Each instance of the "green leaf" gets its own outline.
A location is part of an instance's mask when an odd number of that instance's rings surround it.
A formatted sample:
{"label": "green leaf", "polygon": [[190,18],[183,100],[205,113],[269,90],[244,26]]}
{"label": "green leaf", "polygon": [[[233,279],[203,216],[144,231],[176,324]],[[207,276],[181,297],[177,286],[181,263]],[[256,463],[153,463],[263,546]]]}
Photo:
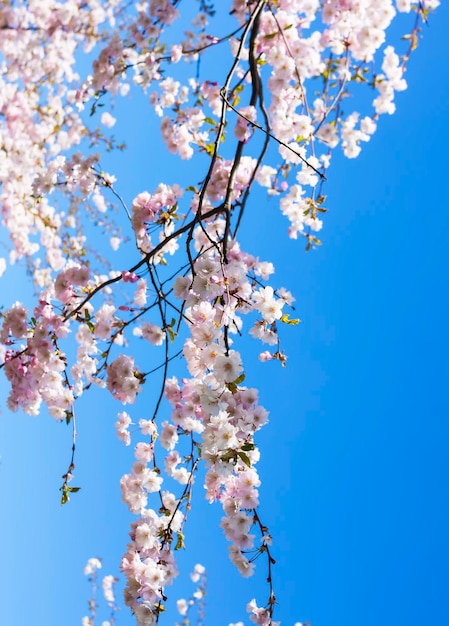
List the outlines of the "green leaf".
{"label": "green leaf", "polygon": [[238,378],[233,381],[235,385],[241,384],[245,379],[245,375],[243,372]]}
{"label": "green leaf", "polygon": [[197,453],[201,456],[202,451],[202,447],[200,443],[196,442],[194,442],[194,444],[197,450]]}
{"label": "green leaf", "polygon": [[227,449],[227,451],[222,454],[221,455],[221,460],[225,462],[232,461],[234,462],[234,464],[237,462],[236,451],[232,449]]}
{"label": "green leaf", "polygon": [[60,504],[63,505],[70,501],[69,493],[74,493],[78,492],[81,488],[79,487],[69,487],[65,482],[59,490],[63,492],[62,493]]}
{"label": "green leaf", "polygon": [[173,343],[175,339],[177,332],[176,334],[170,326],[166,328],[168,329],[167,330],[171,343]]}
{"label": "green leaf", "polygon": [[175,550],[179,550],[183,548],[185,548],[184,539],[184,535],[179,530],[177,537],[177,541],[176,543]]}
{"label": "green leaf", "polygon": [[255,444],[249,443],[242,445],[242,450],[245,451],[250,451],[255,449]]}
{"label": "green leaf", "polygon": [[295,325],[301,322],[302,321],[298,318],[292,319],[289,318],[289,313],[285,314],[280,318],[280,321],[289,325]]}
{"label": "green leaf", "polygon": [[242,451],[237,451],[237,454],[242,461],[244,462],[247,467],[251,468],[251,463],[249,457]]}

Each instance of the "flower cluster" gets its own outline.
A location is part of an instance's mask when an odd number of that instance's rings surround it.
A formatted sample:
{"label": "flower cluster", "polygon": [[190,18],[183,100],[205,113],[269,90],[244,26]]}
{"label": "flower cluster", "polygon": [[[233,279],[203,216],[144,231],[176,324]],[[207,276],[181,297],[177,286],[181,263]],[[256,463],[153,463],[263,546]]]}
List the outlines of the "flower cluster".
{"label": "flower cluster", "polygon": [[135,402],[137,394],[141,391],[141,380],[137,371],[134,366],[134,358],[121,354],[107,367],[107,387],[113,396],[124,404]]}
{"label": "flower cluster", "polygon": [[[275,597],[271,579],[271,536],[260,519],[257,432],[269,420],[256,389],[249,386],[239,338],[245,331],[266,345],[259,360],[287,362],[281,347],[282,328],[300,321],[289,317],[293,295],[271,284],[273,265],[242,249],[239,228],[248,214],[254,182],[262,187],[267,198],[275,195],[293,238],[306,237],[307,249],[318,245],[325,212],[322,188],[335,148],[355,159],[376,131],[380,115],[395,112],[395,95],[406,88],[405,67],[418,39],[419,27],[438,0],[329,0],[321,4],[318,0],[234,0],[228,3],[198,2],[199,11],[179,41],[182,3],[160,0],[126,3],[121,0],[53,0],[17,2],[0,7],[0,201],[2,220],[11,240],[9,263],[25,258],[39,295],[35,307],[17,302],[1,313],[0,343],[1,365],[10,384],[8,408],[38,414],[43,403],[54,418],[74,425],[72,456],[63,486],[66,497],[75,462],[74,402],[92,386],[105,389],[118,401],[146,412],[140,420],[122,410],[115,423],[118,438],[128,447],[135,437],[133,466],[121,479],[122,500],[135,517],[122,567],[126,580],[125,601],[141,625],[155,623],[164,608],[165,590],[178,573],[175,554],[184,544],[183,530],[191,504],[197,468],[204,465],[206,498],[223,508],[221,527],[230,545],[230,559],[244,577],[251,576],[260,555],[268,565],[269,598],[263,608],[251,600],[247,608],[253,623],[272,626]],[[127,197],[115,188],[116,179],[102,168],[103,152],[123,148],[110,133],[121,115],[109,112],[114,100],[141,89],[155,114],[168,152],[184,160],[197,159],[198,168],[173,170],[172,182]],[[397,12],[413,12],[417,15],[401,52],[387,41],[387,30]],[[77,60],[85,51],[94,59],[88,75],[78,75]],[[228,65],[228,73],[208,75],[217,51]],[[103,580],[105,600],[115,606],[112,577]],[[170,364],[182,353],[186,371],[175,378]],[[108,251],[94,245],[92,232],[107,235]],[[85,572],[92,578],[101,564],[93,558]],[[180,599],[178,611],[185,618],[192,603]],[[159,391],[145,382],[163,373]],[[366,88],[376,92],[363,114]],[[193,580],[199,582],[205,572],[197,565]],[[6,259],[0,258],[0,276],[6,271]],[[133,352],[139,340],[144,348],[138,356]]]}

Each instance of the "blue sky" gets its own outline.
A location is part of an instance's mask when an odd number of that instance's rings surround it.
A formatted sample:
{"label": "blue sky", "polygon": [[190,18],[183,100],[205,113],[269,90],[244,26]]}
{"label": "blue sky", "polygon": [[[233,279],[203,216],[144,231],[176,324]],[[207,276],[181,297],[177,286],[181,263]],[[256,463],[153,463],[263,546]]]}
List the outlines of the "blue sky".
{"label": "blue sky", "polygon": [[[246,225],[241,235],[247,249],[276,264],[275,282],[293,291],[301,324],[284,333],[289,365],[282,370],[277,363],[260,364],[254,359],[259,347],[253,341],[245,344],[248,383],[261,389],[261,402],[270,412],[270,424],[260,433],[263,518],[274,536],[275,586],[279,602],[277,617],[287,626],[306,619],[314,626],[414,626],[449,623],[447,592],[449,582],[448,495],[448,324],[448,204],[443,182],[447,176],[449,82],[446,69],[449,59],[445,40],[449,15],[447,3],[434,14],[407,72],[408,90],[397,96],[397,114],[381,118],[378,131],[357,160],[335,159],[325,189],[328,208],[320,249],[305,254],[303,243],[286,239],[287,222],[279,215],[275,200],[259,207],[257,218]],[[71,437],[69,429],[45,416],[0,415],[0,471],[2,559],[0,625],[76,626],[85,614],[89,589],[81,572],[88,557],[98,555],[104,559],[104,573],[117,573],[130,519],[120,500],[118,480],[130,466],[130,452],[117,441],[113,425],[121,406],[103,395],[82,399],[77,410],[79,432],[75,483],[83,488],[66,507],[60,507],[58,487],[69,460]],[[263,570],[253,579],[241,580],[228,561],[227,544],[219,528],[220,508],[204,506],[200,480],[196,488],[197,512],[194,506],[187,530],[188,551],[181,556],[181,581],[170,593],[173,600],[191,591],[185,577],[196,562],[204,563],[209,573],[206,624],[220,626],[241,619],[247,624],[244,604],[253,597],[264,600]],[[130,196],[163,180],[167,162],[154,153],[154,144],[136,145],[141,157],[124,173]],[[5,303],[21,298],[14,280],[2,282]],[[137,139],[129,118],[116,127]],[[133,619],[123,610],[117,619],[120,626],[131,626]],[[144,417],[145,404],[138,407]]]}

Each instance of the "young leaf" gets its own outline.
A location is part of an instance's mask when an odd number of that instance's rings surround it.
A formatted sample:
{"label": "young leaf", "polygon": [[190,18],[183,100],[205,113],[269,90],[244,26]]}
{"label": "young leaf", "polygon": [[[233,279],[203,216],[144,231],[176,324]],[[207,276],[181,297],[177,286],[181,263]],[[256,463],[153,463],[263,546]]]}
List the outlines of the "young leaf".
{"label": "young leaf", "polygon": [[242,451],[237,451],[237,454],[242,461],[244,462],[247,467],[251,468],[251,462],[248,456]]}
{"label": "young leaf", "polygon": [[280,318],[280,321],[289,325],[295,325],[301,322],[301,321],[299,318],[291,319],[290,320],[289,315],[290,314],[286,313]]}

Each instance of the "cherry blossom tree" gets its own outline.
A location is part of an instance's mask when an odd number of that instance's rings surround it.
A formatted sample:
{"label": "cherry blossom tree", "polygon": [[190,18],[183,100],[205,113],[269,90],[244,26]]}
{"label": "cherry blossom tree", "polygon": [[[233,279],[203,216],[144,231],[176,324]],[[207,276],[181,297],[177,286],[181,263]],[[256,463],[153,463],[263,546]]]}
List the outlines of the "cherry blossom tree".
{"label": "cherry blossom tree", "polygon": [[[76,399],[87,393],[110,393],[117,401],[116,431],[125,446],[132,446],[129,472],[120,479],[123,502],[135,516],[120,567],[127,581],[124,600],[140,625],[158,623],[169,597],[167,588],[178,574],[176,552],[182,547],[195,478],[203,466],[206,499],[223,508],[222,529],[229,542],[229,557],[242,576],[251,577],[256,563],[266,569],[267,597],[247,603],[251,620],[260,625],[275,624],[274,558],[268,521],[260,516],[257,432],[268,420],[268,411],[259,404],[258,392],[245,377],[245,363],[239,349],[240,337],[248,333],[261,344],[259,360],[286,363],[285,342],[299,320],[293,312],[294,295],[272,281],[273,264],[243,249],[238,238],[242,222],[258,219],[251,193],[256,185],[277,202],[291,238],[303,240],[306,251],[318,247],[326,214],[324,188],[335,149],[354,159],[375,132],[382,115],[395,113],[395,95],[406,88],[405,70],[430,11],[438,6],[438,0],[237,0],[226,2],[153,0],[131,3],[118,0],[9,0],[0,7],[0,197],[2,221],[10,243],[9,257],[0,260],[2,274],[12,264],[25,262],[35,294],[34,306],[8,302],[1,316],[1,366],[10,385],[8,409],[35,415],[44,412],[73,429],[72,446],[60,491],[62,505],[79,489],[71,483],[76,464]],[[102,164],[108,152],[126,149],[113,136],[115,104],[140,90],[145,95],[150,113],[160,120],[160,130],[168,152],[180,158],[179,179],[171,183],[172,173],[154,189],[143,188],[131,199],[121,192],[120,172],[107,172]],[[398,13],[409,14],[409,28],[401,42],[389,41],[387,29]],[[186,367],[182,379],[173,375],[172,364],[181,354]],[[104,596],[114,607],[113,578],[107,579]],[[145,401],[146,419],[136,419],[133,408]],[[107,236],[109,249],[91,245],[95,238]],[[90,561],[85,574],[93,575],[100,565]],[[196,568],[192,580],[201,584],[203,572]],[[193,175],[182,161],[197,161]],[[147,360],[136,347],[146,342]],[[180,601],[179,614],[185,615],[189,605]]]}

